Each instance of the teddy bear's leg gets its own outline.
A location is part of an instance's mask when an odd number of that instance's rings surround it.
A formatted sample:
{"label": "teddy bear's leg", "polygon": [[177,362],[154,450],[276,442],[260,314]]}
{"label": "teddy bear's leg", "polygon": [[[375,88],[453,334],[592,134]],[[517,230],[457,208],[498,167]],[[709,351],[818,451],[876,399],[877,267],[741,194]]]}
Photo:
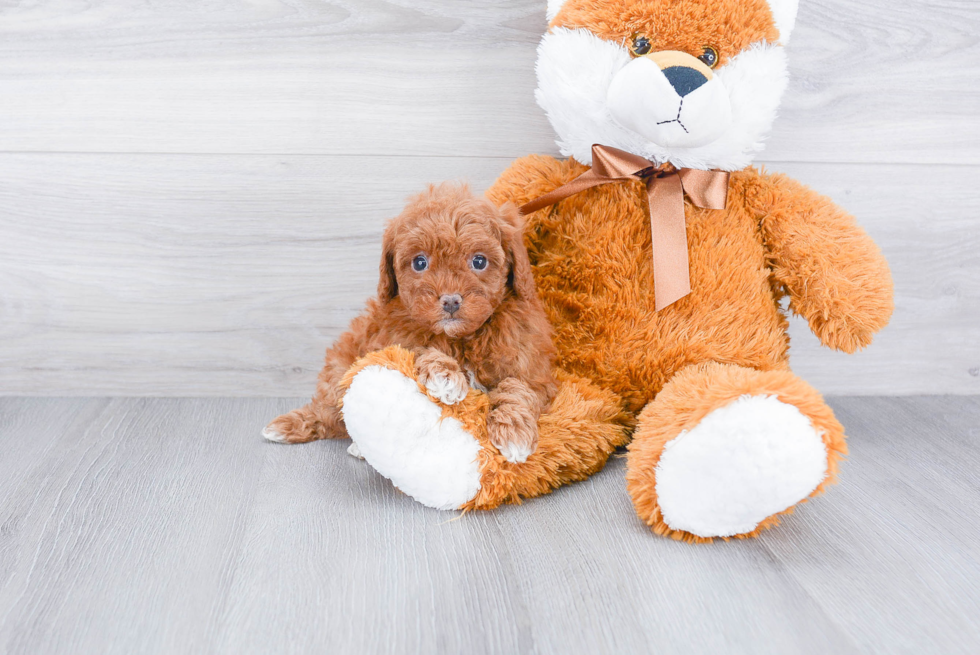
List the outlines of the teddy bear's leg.
{"label": "teddy bear's leg", "polygon": [[709,541],[715,537],[750,537],[778,523],[777,515],[791,511],[796,504],[822,491],[835,477],[839,460],[846,454],[843,429],[818,392],[788,370],[760,371],[730,364],[708,363],[683,368],[641,412],[628,454],[627,485],[638,515],[658,533],[689,541]]}
{"label": "teddy bear's leg", "polygon": [[[419,379],[420,374],[412,353],[396,346],[370,354],[356,363],[341,382],[343,417],[353,439],[349,454],[363,459],[405,493],[425,505],[439,509],[456,509],[476,496],[481,486],[481,444],[464,423],[451,415],[451,411],[486,417],[486,401],[480,401],[473,393],[460,398],[452,392],[452,411],[440,401],[447,386],[444,382],[429,390]],[[442,369],[427,370],[431,379],[434,371]]]}

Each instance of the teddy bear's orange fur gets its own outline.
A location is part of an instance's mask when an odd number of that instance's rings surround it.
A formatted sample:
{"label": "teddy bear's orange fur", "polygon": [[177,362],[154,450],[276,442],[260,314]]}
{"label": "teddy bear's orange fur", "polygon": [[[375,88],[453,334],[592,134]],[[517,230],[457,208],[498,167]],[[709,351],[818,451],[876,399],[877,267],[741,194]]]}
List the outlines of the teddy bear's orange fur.
{"label": "teddy bear's orange fur", "polygon": [[687,2],[673,0],[567,0],[551,26],[571,29],[584,28],[600,38],[616,42],[627,40],[635,34],[650,35],[658,50],[698,52],[708,43],[715,48],[719,56],[718,65],[724,65],[730,57],[734,56],[753,43],[763,40],[775,42],[780,39],[766,0],[720,0],[709,3]]}
{"label": "teddy bear's orange fur", "polygon": [[[685,203],[692,293],[659,313],[654,310],[651,237],[645,187],[639,182],[609,184],[583,192],[528,217],[526,243],[540,294],[552,322],[560,367],[591,379],[621,395],[630,411],[639,412],[681,368],[712,360],[763,370],[786,368],[788,358],[787,322],[780,309],[780,300],[788,295],[791,310],[806,318],[815,334],[827,346],[850,353],[868,344],[889,319],[893,309],[889,269],[879,249],[852,218],[827,199],[783,175],[770,175],[751,168],[731,175],[727,210],[705,210]],[[575,161],[533,156],[516,161],[487,193],[493,201],[523,203],[560,186],[589,169]]]}
{"label": "teddy bear's orange fur", "polygon": [[[539,292],[553,326],[559,367],[619,393],[629,413],[642,412],[630,448],[628,486],[639,514],[656,532],[696,541],[700,538],[669,529],[659,514],[651,478],[664,443],[711,411],[746,393],[764,391],[794,405],[822,431],[829,458],[828,478],[818,491],[832,481],[837,459],[846,452],[842,429],[816,391],[789,371],[787,323],[779,302],[788,296],[790,309],[806,318],[815,333],[825,345],[850,353],[866,345],[888,321],[893,309],[891,273],[879,249],[854,220],[830,201],[789,178],[749,168],[731,175],[727,210],[703,210],[686,203],[692,294],[658,312],[654,309],[650,226],[644,186],[639,182],[609,184],[585,191],[529,216],[525,237]],[[588,170],[576,161],[533,156],[516,161],[487,193],[493,201],[523,204],[562,185]]]}

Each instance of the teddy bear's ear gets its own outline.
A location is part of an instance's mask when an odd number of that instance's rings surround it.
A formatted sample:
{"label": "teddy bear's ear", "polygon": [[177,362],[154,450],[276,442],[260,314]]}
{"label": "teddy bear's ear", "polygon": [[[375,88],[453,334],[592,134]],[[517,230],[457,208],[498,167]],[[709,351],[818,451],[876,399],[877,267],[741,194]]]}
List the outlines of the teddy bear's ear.
{"label": "teddy bear's ear", "polygon": [[546,13],[547,19],[549,23],[553,20],[563,5],[567,0],[547,0],[547,8]]}
{"label": "teddy bear's ear", "polygon": [[785,46],[789,41],[790,35],[794,27],[798,8],[799,0],[767,0],[777,28],[780,34],[780,43]]}

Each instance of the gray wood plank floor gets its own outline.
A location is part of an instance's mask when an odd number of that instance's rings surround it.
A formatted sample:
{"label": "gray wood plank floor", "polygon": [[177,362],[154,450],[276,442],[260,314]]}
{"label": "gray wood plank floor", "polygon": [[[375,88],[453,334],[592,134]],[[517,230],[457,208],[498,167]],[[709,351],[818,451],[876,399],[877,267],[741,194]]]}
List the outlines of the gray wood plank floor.
{"label": "gray wood plank floor", "polygon": [[0,653],[264,653],[269,652],[446,653],[718,653],[978,652],[980,640],[980,397],[837,398],[830,401],[849,430],[851,451],[840,485],[758,540],[691,546],[652,536],[636,519],[624,489],[624,460],[616,459],[596,477],[543,498],[450,522],[453,514],[426,509],[400,494],[362,462],[345,455],[346,442],[323,442],[289,448],[262,442],[257,432],[267,419],[299,402],[291,399],[0,399]]}

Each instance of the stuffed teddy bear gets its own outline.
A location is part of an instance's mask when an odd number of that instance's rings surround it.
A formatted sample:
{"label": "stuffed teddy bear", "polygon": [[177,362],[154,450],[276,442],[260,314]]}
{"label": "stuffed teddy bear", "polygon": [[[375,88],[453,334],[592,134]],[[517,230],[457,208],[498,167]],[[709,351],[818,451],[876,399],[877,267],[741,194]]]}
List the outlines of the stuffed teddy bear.
{"label": "stuffed teddy bear", "polygon": [[[494,203],[515,202],[527,216],[525,239],[540,297],[553,325],[562,389],[549,415],[543,416],[538,450],[524,465],[504,462],[484,437],[485,401],[475,392],[455,409],[439,405],[415,382],[409,354],[390,349],[357,363],[345,381],[344,415],[351,435],[366,459],[403,490],[436,507],[485,508],[535,495],[594,473],[632,431],[627,460],[627,487],[639,517],[657,533],[692,542],[756,535],[833,481],[846,448],[843,429],[818,392],[789,369],[785,308],[805,318],[823,344],[849,353],[864,347],[889,320],[893,307],[890,271],[879,249],[852,218],[828,200],[794,180],[750,166],[773,122],[787,80],[786,45],[795,20],[798,0],[548,0],[549,28],[538,48],[536,97],[557,133],[564,160],[536,155],[517,160],[486,193]],[[447,480],[465,469],[469,477],[451,493],[430,493],[433,479]],[[398,376],[401,390],[375,384],[376,375]],[[454,439],[464,445],[448,459],[438,445]],[[432,444],[408,454],[404,442]],[[427,414],[407,428],[403,416]]]}

